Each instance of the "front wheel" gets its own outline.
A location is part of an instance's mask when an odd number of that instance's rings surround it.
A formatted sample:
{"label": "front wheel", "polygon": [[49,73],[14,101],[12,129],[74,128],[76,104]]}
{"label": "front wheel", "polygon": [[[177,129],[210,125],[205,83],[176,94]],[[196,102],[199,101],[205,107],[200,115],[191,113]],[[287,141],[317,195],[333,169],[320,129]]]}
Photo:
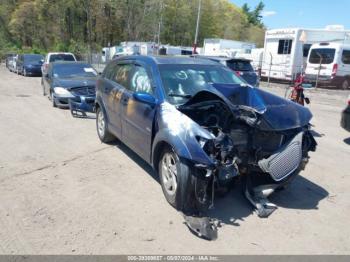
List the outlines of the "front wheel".
{"label": "front wheel", "polygon": [[107,124],[105,115],[103,111],[99,106],[96,111],[96,126],[98,135],[101,142],[106,143],[112,142],[113,141],[117,139],[109,132],[107,128]]}
{"label": "front wheel", "polygon": [[183,162],[174,151],[172,148],[166,147],[161,154],[158,164],[158,169],[162,190],[167,202],[175,208],[180,211],[187,211],[188,206],[186,201],[192,202],[193,200],[191,192],[192,192],[191,184],[190,179],[191,179],[188,165]]}

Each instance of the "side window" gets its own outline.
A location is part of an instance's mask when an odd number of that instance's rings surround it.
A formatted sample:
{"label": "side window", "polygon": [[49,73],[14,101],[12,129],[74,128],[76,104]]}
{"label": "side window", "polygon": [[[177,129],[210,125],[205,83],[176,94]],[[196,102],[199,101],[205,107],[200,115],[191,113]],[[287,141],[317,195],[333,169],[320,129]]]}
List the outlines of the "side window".
{"label": "side window", "polygon": [[152,94],[153,92],[151,82],[151,80],[147,71],[145,68],[139,65],[135,65],[132,73],[130,79],[130,90],[131,90],[135,92],[144,92]]}
{"label": "side window", "polygon": [[108,79],[114,81],[113,78],[117,69],[117,67],[115,63],[109,63],[105,69],[103,73],[103,77]]}
{"label": "side window", "polygon": [[350,64],[350,50],[343,50],[342,56],[342,60],[343,64]]}
{"label": "side window", "polygon": [[278,50],[278,54],[289,54],[291,53],[292,41],[291,39],[281,39],[280,41],[279,39]]}
{"label": "side window", "polygon": [[129,89],[130,89],[129,84],[129,76],[133,66],[132,64],[119,64],[121,65],[117,65],[117,68],[116,73],[113,80],[114,81],[126,88]]}

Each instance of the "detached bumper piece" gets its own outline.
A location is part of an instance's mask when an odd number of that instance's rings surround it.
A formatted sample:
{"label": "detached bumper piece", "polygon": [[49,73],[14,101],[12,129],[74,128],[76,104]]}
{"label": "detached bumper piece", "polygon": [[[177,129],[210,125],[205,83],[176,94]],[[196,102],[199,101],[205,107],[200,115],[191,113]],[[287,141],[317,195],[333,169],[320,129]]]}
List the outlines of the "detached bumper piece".
{"label": "detached bumper piece", "polygon": [[87,117],[87,112],[93,113],[95,110],[94,105],[95,101],[95,97],[92,97],[81,96],[77,97],[71,98],[69,100],[69,105],[71,113],[73,117]]}
{"label": "detached bumper piece", "polygon": [[201,238],[208,240],[216,240],[218,235],[217,229],[219,225],[216,220],[215,222],[214,220],[207,217],[202,217],[190,216],[184,215],[185,223],[188,227],[192,233]]}

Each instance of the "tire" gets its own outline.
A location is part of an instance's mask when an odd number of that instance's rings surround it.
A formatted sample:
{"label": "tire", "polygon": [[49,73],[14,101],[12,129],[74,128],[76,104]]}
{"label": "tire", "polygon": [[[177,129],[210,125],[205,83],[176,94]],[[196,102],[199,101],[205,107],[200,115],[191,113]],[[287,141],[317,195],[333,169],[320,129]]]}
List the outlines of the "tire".
{"label": "tire", "polygon": [[52,105],[54,108],[57,107],[54,97],[54,95],[52,91],[50,94],[50,98]]}
{"label": "tire", "polygon": [[343,90],[348,90],[349,88],[349,81],[350,80],[346,79],[342,82],[342,86],[341,86]]}
{"label": "tire", "polygon": [[109,143],[116,140],[116,137],[111,134],[108,130],[107,126],[106,117],[104,112],[99,106],[96,111],[96,127],[97,133],[99,138],[102,143]]}
{"label": "tire", "polygon": [[160,156],[158,164],[158,171],[162,189],[165,197],[168,203],[179,211],[183,211],[185,214],[189,207],[188,202],[192,202],[192,186],[191,180],[190,169],[178,156],[173,149],[167,147],[163,149],[163,150]]}

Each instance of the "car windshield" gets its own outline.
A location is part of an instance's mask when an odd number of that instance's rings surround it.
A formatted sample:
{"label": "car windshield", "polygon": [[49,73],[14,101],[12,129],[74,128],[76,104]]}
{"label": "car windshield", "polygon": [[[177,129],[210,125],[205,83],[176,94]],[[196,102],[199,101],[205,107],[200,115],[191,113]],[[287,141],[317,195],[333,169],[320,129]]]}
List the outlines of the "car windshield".
{"label": "car windshield", "polygon": [[335,49],[333,48],[319,48],[317,49],[312,49],[310,55],[309,59],[309,63],[314,64],[330,64],[333,62],[335,54]]}
{"label": "car windshield", "polygon": [[91,65],[87,64],[58,64],[53,67],[53,76],[56,78],[62,78],[83,77],[93,77],[97,76],[97,72],[93,69]]}
{"label": "car windshield", "polygon": [[235,61],[229,60],[226,62],[228,67],[235,71],[254,71],[252,66],[251,65],[249,61]]}
{"label": "car windshield", "polygon": [[184,103],[193,96],[200,91],[207,89],[209,84],[240,84],[245,83],[229,69],[223,66],[215,65],[175,65],[170,65],[160,65],[159,68],[166,98],[169,103],[176,104],[182,104]]}
{"label": "car windshield", "polygon": [[69,54],[52,54],[50,57],[49,62],[52,63],[50,62],[63,61],[76,61],[73,55]]}
{"label": "car windshield", "polygon": [[24,57],[24,61],[27,63],[34,63],[32,62],[36,63],[39,62],[45,58],[41,55],[25,55]]}

